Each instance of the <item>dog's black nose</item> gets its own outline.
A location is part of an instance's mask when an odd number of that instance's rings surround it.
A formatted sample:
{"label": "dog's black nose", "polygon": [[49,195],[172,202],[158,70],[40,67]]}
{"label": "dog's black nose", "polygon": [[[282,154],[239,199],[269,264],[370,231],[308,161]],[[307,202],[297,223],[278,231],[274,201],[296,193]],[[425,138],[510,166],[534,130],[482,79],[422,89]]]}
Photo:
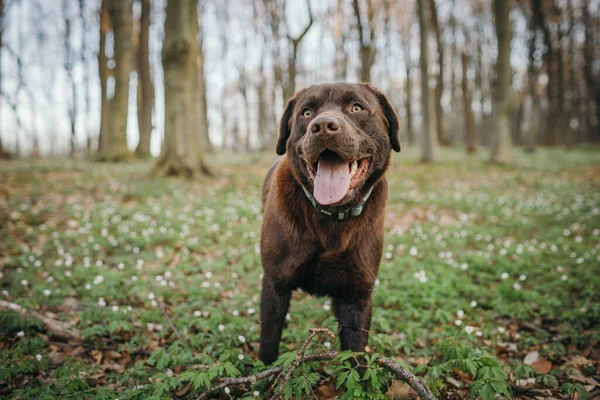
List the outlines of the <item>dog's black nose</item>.
{"label": "dog's black nose", "polygon": [[326,115],[318,116],[310,123],[310,129],[312,133],[317,135],[326,134],[333,134],[337,132],[340,128],[340,124],[339,120],[332,116]]}

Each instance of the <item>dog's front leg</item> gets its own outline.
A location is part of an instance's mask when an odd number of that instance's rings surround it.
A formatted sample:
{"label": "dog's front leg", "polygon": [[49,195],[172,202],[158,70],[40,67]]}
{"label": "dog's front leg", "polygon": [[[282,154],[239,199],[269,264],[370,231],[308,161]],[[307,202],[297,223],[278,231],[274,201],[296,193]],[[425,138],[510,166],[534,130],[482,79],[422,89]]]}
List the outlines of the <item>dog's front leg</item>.
{"label": "dog's front leg", "polygon": [[261,324],[260,345],[259,358],[266,365],[270,364],[278,358],[279,346],[286,315],[288,311],[291,295],[291,291],[282,291],[277,289],[271,278],[264,276],[261,297],[260,314]]}
{"label": "dog's front leg", "polygon": [[368,342],[368,337],[371,320],[371,297],[358,299],[333,298],[334,311],[338,320],[340,330],[339,334],[342,350],[350,350],[354,352],[364,352]]}

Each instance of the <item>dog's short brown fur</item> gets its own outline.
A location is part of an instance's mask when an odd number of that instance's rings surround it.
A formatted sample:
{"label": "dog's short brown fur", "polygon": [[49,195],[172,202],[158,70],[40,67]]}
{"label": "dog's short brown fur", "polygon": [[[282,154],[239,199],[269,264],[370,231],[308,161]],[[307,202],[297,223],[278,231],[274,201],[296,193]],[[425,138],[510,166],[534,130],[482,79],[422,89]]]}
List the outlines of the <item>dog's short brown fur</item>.
{"label": "dog's short brown fur", "polygon": [[[384,175],[389,163],[391,150],[400,151],[398,118],[385,96],[370,84],[330,84],[310,87],[299,92],[288,103],[281,121],[276,149],[281,157],[268,172],[263,187],[263,205],[264,215],[261,240],[261,255],[264,273],[261,301],[261,325],[260,358],[266,365],[276,360],[283,327],[292,291],[297,288],[318,296],[331,296],[334,312],[339,322],[341,345],[343,350],[364,351],[367,343],[371,317],[371,297],[382,253],[384,230],[384,217],[388,188]],[[315,209],[303,191],[302,186],[310,193],[314,191],[315,171],[321,158],[335,153],[336,160],[351,162],[360,159],[361,173],[340,201],[320,207],[333,213],[358,205],[372,186],[373,190],[365,205],[361,214],[343,221],[334,220]]]}

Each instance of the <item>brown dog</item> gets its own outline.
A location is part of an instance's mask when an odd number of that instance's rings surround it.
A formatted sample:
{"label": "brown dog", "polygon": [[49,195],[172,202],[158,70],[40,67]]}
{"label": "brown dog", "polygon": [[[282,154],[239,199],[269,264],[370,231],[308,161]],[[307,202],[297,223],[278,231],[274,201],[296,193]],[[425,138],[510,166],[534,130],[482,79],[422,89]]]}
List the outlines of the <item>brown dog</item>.
{"label": "brown dog", "polygon": [[391,150],[400,151],[398,117],[385,96],[373,86],[366,84],[330,84],[311,87],[300,91],[288,102],[280,124],[276,150],[282,156],[267,173],[263,188],[263,203],[264,215],[261,239],[261,257],[264,271],[260,312],[261,322],[260,359],[268,365],[277,359],[282,330],[292,291],[298,287],[313,295],[332,296],[334,311],[339,323],[342,350],[364,351],[367,344],[371,317],[371,297],[382,253],[384,230],[384,217],[388,188],[384,175],[389,163]]}

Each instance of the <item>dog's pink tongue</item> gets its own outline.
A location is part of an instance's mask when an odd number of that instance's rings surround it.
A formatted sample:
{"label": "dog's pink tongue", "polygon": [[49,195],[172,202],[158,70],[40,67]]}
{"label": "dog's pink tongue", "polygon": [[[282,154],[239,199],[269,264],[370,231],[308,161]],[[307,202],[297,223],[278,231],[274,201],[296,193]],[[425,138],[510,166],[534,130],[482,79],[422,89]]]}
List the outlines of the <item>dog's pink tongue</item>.
{"label": "dog's pink tongue", "polygon": [[314,197],[319,204],[324,205],[328,205],[336,203],[343,199],[350,187],[350,173],[348,163],[335,154],[323,154],[319,159],[317,172],[314,182]]}

